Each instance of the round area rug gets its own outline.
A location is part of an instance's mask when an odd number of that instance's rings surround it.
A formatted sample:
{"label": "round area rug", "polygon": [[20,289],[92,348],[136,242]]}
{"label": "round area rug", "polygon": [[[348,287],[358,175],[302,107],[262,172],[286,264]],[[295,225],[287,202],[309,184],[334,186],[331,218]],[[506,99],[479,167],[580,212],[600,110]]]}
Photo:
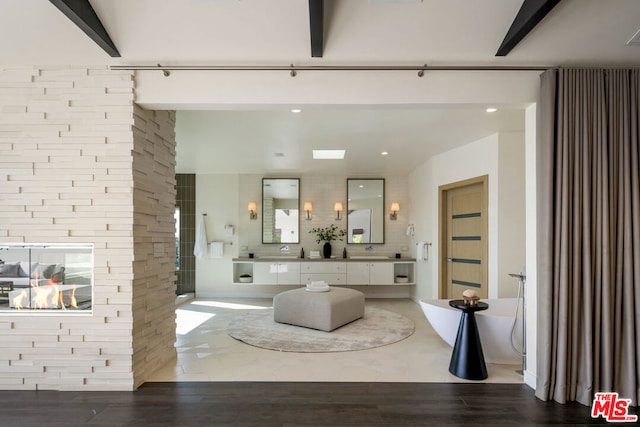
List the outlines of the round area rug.
{"label": "round area rug", "polygon": [[412,335],[415,329],[414,323],[409,319],[396,313],[371,307],[366,307],[364,317],[341,327],[331,332],[327,332],[308,328],[279,323],[273,321],[273,309],[258,310],[247,313],[236,318],[228,325],[227,332],[230,336],[253,346],[279,351],[312,353],[319,352],[335,352],[361,350],[373,348],[395,343]]}

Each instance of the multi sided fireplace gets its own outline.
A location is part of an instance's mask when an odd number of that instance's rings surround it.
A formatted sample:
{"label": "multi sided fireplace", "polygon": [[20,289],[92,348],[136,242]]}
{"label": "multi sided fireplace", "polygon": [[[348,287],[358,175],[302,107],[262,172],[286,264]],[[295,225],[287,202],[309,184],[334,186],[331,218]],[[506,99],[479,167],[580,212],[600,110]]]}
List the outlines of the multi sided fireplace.
{"label": "multi sided fireplace", "polygon": [[15,312],[54,312],[84,313],[91,312],[92,306],[93,282],[93,244],[0,244],[0,315]]}

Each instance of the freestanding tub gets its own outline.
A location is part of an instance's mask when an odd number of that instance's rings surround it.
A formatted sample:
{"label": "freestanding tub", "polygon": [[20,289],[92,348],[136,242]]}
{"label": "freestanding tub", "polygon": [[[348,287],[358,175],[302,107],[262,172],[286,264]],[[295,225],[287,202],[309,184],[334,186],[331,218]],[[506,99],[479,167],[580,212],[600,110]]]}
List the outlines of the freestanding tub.
{"label": "freestanding tub", "polygon": [[[503,299],[487,299],[481,300],[489,304],[488,310],[476,312],[475,315],[486,363],[509,364],[522,364],[522,356],[515,352],[511,345],[511,334],[516,306],[517,298],[505,298]],[[449,300],[441,299],[428,300],[419,302],[427,319],[439,336],[451,346],[455,344],[461,313],[462,312],[449,306]],[[514,333],[513,342],[518,350],[522,351],[522,303],[520,299],[520,309],[518,313],[518,319]]]}

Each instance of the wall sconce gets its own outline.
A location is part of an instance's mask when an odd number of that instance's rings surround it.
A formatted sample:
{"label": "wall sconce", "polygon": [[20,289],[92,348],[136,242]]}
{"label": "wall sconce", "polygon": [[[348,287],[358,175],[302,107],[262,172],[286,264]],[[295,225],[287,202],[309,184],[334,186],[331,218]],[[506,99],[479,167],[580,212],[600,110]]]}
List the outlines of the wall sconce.
{"label": "wall sconce", "polygon": [[341,202],[336,202],[334,206],[334,210],[336,213],[335,219],[337,220],[341,220],[342,218],[341,211],[343,210],[343,206]]}
{"label": "wall sconce", "polygon": [[391,204],[391,206],[390,210],[392,211],[390,215],[390,220],[397,220],[397,211],[399,211],[400,210],[399,203],[395,203],[395,202]]}
{"label": "wall sconce", "polygon": [[248,210],[250,213],[250,220],[256,220],[257,218],[257,210],[256,203],[254,202],[249,202],[248,206]]}
{"label": "wall sconce", "polygon": [[305,216],[305,220],[311,220],[312,218],[311,214],[312,208],[312,203],[310,202],[305,202],[304,205]]}

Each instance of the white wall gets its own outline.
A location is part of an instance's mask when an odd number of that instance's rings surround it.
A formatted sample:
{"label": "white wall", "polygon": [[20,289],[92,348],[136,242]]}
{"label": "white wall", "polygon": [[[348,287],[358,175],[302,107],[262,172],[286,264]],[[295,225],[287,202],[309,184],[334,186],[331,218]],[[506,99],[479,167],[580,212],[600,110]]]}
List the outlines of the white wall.
{"label": "white wall", "polygon": [[[439,257],[438,210],[438,188],[443,185],[483,175],[489,175],[488,274],[490,298],[515,296],[510,282],[505,272],[514,268],[513,264],[524,266],[525,241],[524,222],[524,137],[520,132],[509,134],[496,134],[433,157],[412,173],[409,178],[411,197],[414,209],[411,215],[411,221],[415,224],[416,234],[413,239],[412,250],[415,255],[416,242],[421,241],[431,242],[429,261],[418,261],[418,282],[415,299],[438,298],[438,285],[439,267],[436,261]],[[503,224],[504,220],[510,224]],[[518,202],[521,195],[522,201]]]}
{"label": "white wall", "polygon": [[227,109],[290,105],[384,105],[445,104],[500,104],[521,105],[536,100],[540,71],[436,71],[426,72],[422,79],[412,72],[299,72],[295,78],[290,77],[288,71],[272,72],[173,71],[170,77],[164,77],[160,71],[138,71],[135,76],[138,82],[136,90],[136,102],[148,108],[161,109]]}
{"label": "white wall", "polygon": [[437,247],[437,226],[433,228],[433,220],[438,221],[437,200],[432,197],[433,180],[432,167],[434,160],[429,159],[409,175],[409,188],[412,205],[412,209],[410,213],[409,223],[413,224],[415,232],[410,244],[413,256],[416,255],[416,242],[428,242],[432,243],[429,249],[429,261],[420,260],[416,262],[416,268],[417,282],[414,296],[415,300],[419,300],[437,298],[437,282],[432,280],[433,272],[438,270],[433,267],[438,254]]}
{"label": "white wall", "polygon": [[537,105],[533,104],[526,109],[525,115],[526,131],[525,135],[526,155],[526,273],[525,295],[526,309],[526,367],[524,375],[526,384],[535,389],[537,372],[536,344],[537,328],[537,295],[536,291],[537,283],[537,215],[536,154],[536,123]]}
{"label": "white wall", "polygon": [[[234,174],[196,175],[196,217],[206,212],[205,223],[208,242],[221,241],[225,242],[223,258],[217,259],[206,257],[200,260],[196,260],[196,296],[202,296],[213,294],[218,290],[227,288],[232,276],[232,266],[231,259],[237,255],[239,238],[247,231],[238,226],[239,206],[238,202],[239,176]],[[226,236],[224,227],[227,223],[234,226],[234,236]]]}
{"label": "white wall", "polygon": [[502,298],[517,297],[518,281],[507,274],[525,271],[526,256],[525,195],[525,136],[523,132],[499,133],[498,172],[498,242],[499,248],[497,264],[497,274],[498,296]]}

